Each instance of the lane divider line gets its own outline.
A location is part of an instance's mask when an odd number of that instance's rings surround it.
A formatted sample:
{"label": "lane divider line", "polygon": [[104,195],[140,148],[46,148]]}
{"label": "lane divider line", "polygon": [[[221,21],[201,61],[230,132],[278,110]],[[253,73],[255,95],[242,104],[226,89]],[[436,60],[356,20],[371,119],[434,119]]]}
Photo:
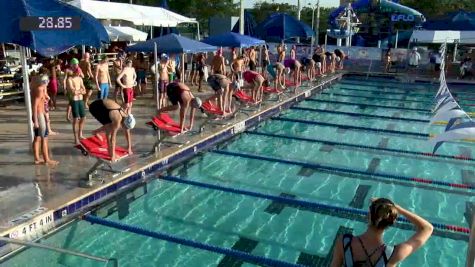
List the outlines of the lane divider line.
{"label": "lane divider line", "polygon": [[373,146],[360,145],[356,144],[330,141],[319,139],[310,138],[295,136],[291,136],[276,134],[266,133],[254,131],[246,131],[246,133],[251,134],[285,139],[302,141],[318,143],[335,146],[341,146],[358,148],[363,149],[374,150],[404,154],[415,155],[419,156],[437,158],[441,158],[455,160],[459,160],[475,162],[475,159],[473,158],[461,155],[453,156],[451,155],[435,154],[428,152],[421,152],[405,150],[386,148],[385,147]]}
{"label": "lane divider line", "polygon": [[372,176],[385,178],[395,180],[405,181],[418,183],[423,184],[429,184],[453,188],[459,188],[472,190],[475,189],[475,186],[472,185],[456,183],[439,180],[433,180],[424,178],[399,175],[380,172],[370,172],[348,168],[332,166],[293,160],[289,160],[275,157],[266,156],[254,154],[237,152],[222,150],[212,150],[212,152],[219,154],[253,159],[286,164],[293,165],[302,166],[314,169],[324,170],[326,171],[340,173],[355,174],[367,176]]}
{"label": "lane divider line", "polygon": [[433,105],[434,101],[414,100],[397,99],[393,98],[388,98],[372,96],[352,95],[338,93],[334,93],[330,91],[331,92],[325,92],[319,93],[323,95],[338,96],[356,98],[360,98],[371,99],[389,101],[402,102],[406,102],[423,103],[429,105]]}
{"label": "lane divider line", "polygon": [[283,121],[298,123],[313,125],[327,126],[332,127],[336,127],[340,128],[358,130],[375,132],[380,133],[388,133],[392,134],[405,135],[430,138],[429,137],[432,135],[426,133],[412,132],[406,131],[392,130],[373,128],[358,126],[339,124],[315,121],[296,119],[287,118],[281,117],[273,117],[272,120]]}
{"label": "lane divider line", "polygon": [[[305,207],[314,208],[335,212],[346,213],[367,217],[368,213],[367,211],[359,209],[330,205],[322,203],[292,198],[288,197],[271,195],[258,192],[240,189],[213,184],[205,183],[173,176],[161,176],[158,178],[165,180],[199,187],[209,189],[230,193],[243,195],[270,200],[290,205],[296,205]],[[468,234],[469,234],[471,229],[464,227],[439,223],[431,223],[434,227],[441,230],[446,230]],[[398,217],[396,221],[404,223],[410,223],[405,217]]]}
{"label": "lane divider line", "polygon": [[[382,91],[383,90],[388,90],[386,91],[391,92],[394,90],[404,91],[409,92],[418,91],[422,91],[426,90],[427,94],[432,94],[432,92],[436,92],[438,89],[438,85],[435,86],[437,87],[427,88],[428,87],[423,88],[419,88],[415,87],[411,84],[406,84],[406,85],[411,87],[411,89],[402,88],[402,87],[395,85],[385,85],[375,86],[374,84],[368,83],[362,82],[364,83],[359,83],[351,82],[347,80],[342,80],[339,84],[352,86],[350,85],[363,86],[368,86]],[[454,92],[459,93],[470,95],[475,95],[475,93],[470,91],[470,89],[459,89],[455,88]]]}
{"label": "lane divider line", "polygon": [[[333,89],[340,90],[345,90],[361,92],[369,92],[371,93],[380,95],[385,93],[393,95],[402,95],[412,97],[428,97],[433,98],[434,94],[435,93],[428,93],[424,94],[420,93],[413,93],[409,92],[405,93],[401,92],[385,91],[378,90],[362,89],[358,88],[342,87],[336,87]],[[464,101],[475,101],[475,99],[470,98],[466,98],[457,96],[458,99]],[[463,94],[465,93],[461,93],[459,94]]]}
{"label": "lane divider line", "polygon": [[431,110],[429,109],[414,108],[404,107],[393,106],[383,105],[371,104],[361,103],[342,101],[330,100],[316,99],[312,98],[308,98],[304,100],[307,101],[318,102],[329,103],[346,105],[363,106],[368,107],[372,107],[388,109],[404,110],[413,111],[417,111],[423,113],[431,113]]}
{"label": "lane divider line", "polygon": [[238,258],[248,262],[262,264],[266,266],[298,267],[303,266],[304,265],[294,264],[282,261],[254,255],[241,251],[207,244],[171,235],[145,229],[141,227],[114,221],[102,218],[88,214],[89,215],[84,215],[82,219],[93,224],[97,224],[116,229],[144,236],[166,241],[190,247]]}
{"label": "lane divider line", "polygon": [[289,109],[292,109],[308,111],[326,113],[344,115],[358,117],[363,117],[374,118],[392,120],[397,120],[415,122],[429,123],[431,121],[430,120],[401,117],[397,117],[378,115],[369,114],[361,113],[346,112],[321,109],[315,108],[310,108],[304,107],[294,106]]}

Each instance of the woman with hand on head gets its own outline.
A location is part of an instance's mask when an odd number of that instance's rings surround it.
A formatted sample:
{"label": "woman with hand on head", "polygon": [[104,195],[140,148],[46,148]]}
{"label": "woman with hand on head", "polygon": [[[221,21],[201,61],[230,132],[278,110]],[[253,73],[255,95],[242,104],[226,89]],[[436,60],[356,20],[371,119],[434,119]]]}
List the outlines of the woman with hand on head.
{"label": "woman with hand on head", "polygon": [[[336,243],[331,266],[336,267],[366,266],[373,267],[395,266],[425,244],[431,235],[434,227],[427,221],[421,217],[401,207],[390,200],[385,198],[374,198],[370,206],[368,216],[368,227],[365,233],[358,236],[353,236],[350,234],[346,234],[339,238]],[[396,222],[398,214],[401,214],[415,226],[416,233],[404,242],[393,247],[385,244],[383,240],[383,235],[385,230]]]}

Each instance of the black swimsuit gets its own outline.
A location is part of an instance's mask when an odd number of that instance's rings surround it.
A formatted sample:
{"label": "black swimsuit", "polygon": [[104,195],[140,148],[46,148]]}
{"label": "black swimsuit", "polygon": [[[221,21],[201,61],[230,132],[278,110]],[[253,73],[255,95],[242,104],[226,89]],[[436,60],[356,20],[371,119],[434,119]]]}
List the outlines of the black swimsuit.
{"label": "black swimsuit", "polygon": [[107,124],[112,123],[112,120],[110,119],[109,112],[115,110],[121,110],[121,108],[117,109],[109,109],[104,105],[103,100],[99,99],[92,102],[89,106],[89,110],[93,117],[97,119],[102,125],[106,125]]}
{"label": "black swimsuit", "polygon": [[167,95],[170,102],[174,105],[178,105],[178,103],[182,103],[182,101],[181,94],[183,90],[180,87],[178,83],[173,82],[169,84],[168,83],[166,90],[167,88]]}

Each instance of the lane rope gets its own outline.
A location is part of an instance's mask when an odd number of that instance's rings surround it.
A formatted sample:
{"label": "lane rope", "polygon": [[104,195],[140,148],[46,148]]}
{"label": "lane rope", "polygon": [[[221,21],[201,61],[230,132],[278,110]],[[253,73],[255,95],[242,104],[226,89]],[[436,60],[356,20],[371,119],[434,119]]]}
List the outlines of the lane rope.
{"label": "lane rope", "polygon": [[417,122],[428,123],[431,121],[429,120],[419,119],[403,117],[397,117],[378,115],[369,114],[361,113],[356,113],[339,111],[327,110],[315,108],[311,108],[295,106],[294,107],[290,107],[290,109],[302,110],[307,111],[326,113],[344,115],[358,117],[363,117],[374,118],[392,120],[397,120],[406,121]]}
{"label": "lane rope", "polygon": [[335,96],[349,97],[354,98],[361,98],[378,100],[391,101],[402,102],[406,102],[423,103],[429,105],[433,105],[434,101],[414,100],[399,99],[393,98],[389,98],[373,96],[353,95],[349,94],[345,94],[328,92],[323,92],[319,94],[333,96]]}
{"label": "lane rope", "polygon": [[341,128],[346,129],[360,130],[365,131],[369,131],[379,133],[388,133],[392,134],[405,135],[430,138],[429,137],[432,135],[425,133],[413,132],[405,131],[393,130],[373,128],[358,126],[339,124],[315,121],[296,119],[287,118],[281,117],[273,117],[272,120],[283,121],[298,123],[313,125],[325,126]]}
{"label": "lane rope", "polygon": [[405,150],[386,148],[379,147],[375,146],[370,146],[339,142],[310,138],[295,136],[291,136],[276,134],[267,133],[252,131],[246,131],[246,133],[251,134],[271,137],[310,142],[326,144],[326,145],[339,146],[351,147],[364,149],[371,150],[375,150],[405,154],[436,158],[442,158],[446,159],[457,160],[470,161],[475,162],[475,159],[473,158],[461,155],[453,156],[451,155],[435,154],[428,152],[421,152]]}
{"label": "lane rope", "polygon": [[307,168],[316,169],[339,173],[357,174],[359,175],[379,177],[395,180],[405,181],[410,182],[422,184],[429,184],[441,186],[445,187],[467,189],[471,190],[475,189],[475,186],[466,184],[462,184],[450,182],[446,182],[441,180],[433,180],[424,178],[416,177],[412,177],[393,174],[384,173],[380,172],[372,172],[360,170],[357,170],[349,168],[332,166],[293,160],[290,160],[274,157],[265,156],[254,154],[237,152],[222,150],[212,150],[212,152],[225,155],[241,157],[272,162],[276,162],[285,164],[302,166]]}
{"label": "lane rope", "polygon": [[[236,194],[244,195],[259,198],[266,199],[290,205],[296,205],[305,207],[314,208],[335,212],[347,213],[356,215],[367,216],[368,212],[364,210],[346,207],[336,206],[322,203],[279,196],[271,195],[253,191],[232,188],[219,185],[200,182],[195,180],[185,179],[174,176],[161,176],[160,179],[199,187],[209,189]],[[467,234],[471,232],[469,228],[452,225],[448,225],[440,223],[431,223],[434,227],[441,230],[447,230],[455,232],[465,233]],[[410,221],[403,217],[398,217],[396,221],[404,223],[410,223]]]}
{"label": "lane rope", "polygon": [[254,255],[241,251],[207,244],[163,233],[152,231],[136,226],[110,220],[88,214],[83,216],[83,219],[93,224],[97,224],[112,228],[129,232],[144,236],[162,240],[186,246],[229,256],[241,259],[248,262],[261,264],[267,266],[292,267],[303,267],[303,265],[293,264],[287,262]]}
{"label": "lane rope", "polygon": [[412,108],[406,107],[402,107],[383,105],[371,104],[361,103],[342,101],[330,100],[316,99],[312,98],[308,98],[304,100],[307,101],[318,102],[329,103],[347,105],[359,106],[372,107],[388,109],[404,110],[421,112],[422,113],[431,113],[430,109]]}
{"label": "lane rope", "polygon": [[[399,92],[385,91],[377,90],[361,89],[345,87],[336,87],[333,89],[348,91],[346,90],[352,91],[363,92],[367,92],[372,93],[376,95],[380,95],[386,93],[393,95],[403,95],[411,97],[426,97],[433,98],[433,93],[422,94],[414,93],[405,93]],[[457,96],[458,99],[464,101],[474,101],[475,99],[467,98],[465,98]]]}

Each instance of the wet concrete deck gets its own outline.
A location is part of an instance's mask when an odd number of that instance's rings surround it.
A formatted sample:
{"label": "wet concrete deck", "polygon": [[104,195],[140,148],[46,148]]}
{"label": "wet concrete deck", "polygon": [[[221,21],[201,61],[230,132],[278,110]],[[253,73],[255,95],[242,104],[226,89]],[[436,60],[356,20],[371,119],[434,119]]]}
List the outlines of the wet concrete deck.
{"label": "wet concrete deck", "polygon": [[[87,172],[96,160],[83,156],[79,150],[73,148],[74,143],[71,124],[66,121],[66,102],[64,96],[59,96],[58,109],[50,112],[53,130],[60,133],[49,137],[51,155],[53,159],[60,161],[59,165],[53,168],[43,165],[33,165],[33,157],[28,140],[27,129],[26,111],[23,103],[13,104],[0,108],[0,121],[1,125],[0,142],[0,232],[3,232],[23,222],[19,217],[27,213],[35,213],[47,210],[53,210],[96,189],[98,187],[86,188],[81,185],[86,180]],[[151,94],[139,98],[134,102],[133,113],[137,120],[137,125],[132,133],[134,154],[119,164],[129,165],[132,171],[173,153],[180,149],[176,146],[167,147],[163,146],[159,153],[150,154],[156,139],[155,132],[145,124],[155,112],[155,103]],[[188,134],[178,137],[178,140],[188,140],[195,142],[214,134],[222,129],[221,125],[212,124],[205,127],[204,131],[200,133]],[[225,121],[231,124],[246,118],[251,114],[260,112],[277,104],[272,95],[270,100],[264,102],[259,111],[246,111],[246,113],[237,113],[236,117]],[[98,128],[99,124],[92,116],[88,115],[86,120],[84,134],[88,137],[92,130]],[[196,116],[195,131],[207,118],[199,111]],[[119,133],[118,144],[126,144],[123,135]],[[300,92],[309,88],[310,84],[306,83],[296,91]],[[206,98],[210,93],[194,93],[202,98]],[[106,182],[114,180],[110,174],[105,174]],[[294,95],[282,96],[283,100]],[[171,114],[176,118],[178,114]]]}

